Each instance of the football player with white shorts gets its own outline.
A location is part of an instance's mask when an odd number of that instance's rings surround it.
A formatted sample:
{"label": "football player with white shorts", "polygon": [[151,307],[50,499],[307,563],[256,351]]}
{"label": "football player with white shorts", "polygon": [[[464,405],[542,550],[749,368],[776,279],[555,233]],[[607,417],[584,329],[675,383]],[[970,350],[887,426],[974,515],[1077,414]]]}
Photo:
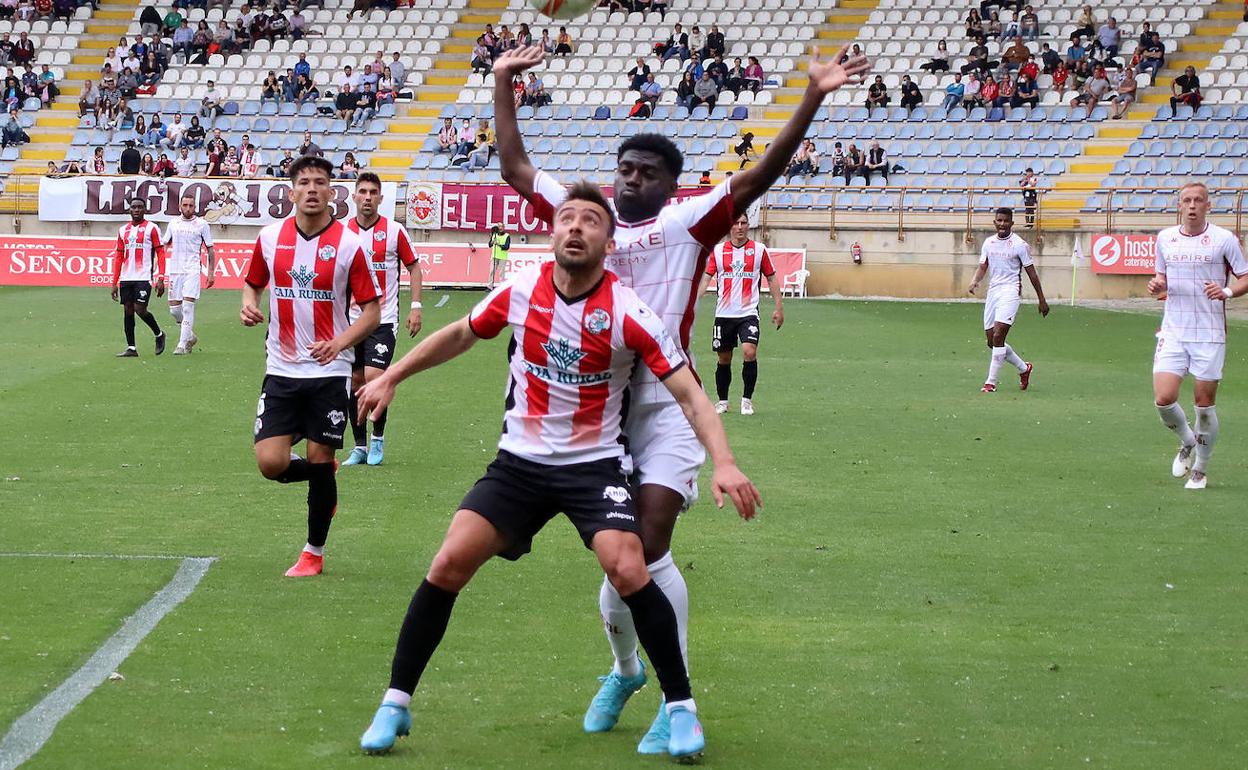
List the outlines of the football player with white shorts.
{"label": "football player with white shorts", "polygon": [[162,243],[171,246],[168,262],[168,298],[170,315],[180,324],[180,336],[173,355],[189,354],[198,340],[193,329],[195,310],[201,291],[201,276],[202,254],[206,249],[208,260],[208,273],[206,287],[211,288],[215,282],[215,253],[213,240],[208,222],[195,214],[196,204],[194,194],[184,193],[179,202],[180,217],[170,222],[162,238]]}
{"label": "football player with white shorts", "polygon": [[1021,273],[1026,272],[1038,298],[1039,311],[1042,317],[1048,316],[1049,308],[1027,244],[1020,236],[1012,233],[1014,211],[1006,206],[996,209],[994,220],[996,235],[987,239],[983,245],[978,267],[967,292],[974,294],[985,275],[989,275],[989,286],[986,294],[983,321],[987,344],[991,352],[988,375],[980,392],[991,393],[996,391],[998,374],[1002,364],[1008,362],[1018,370],[1021,390],[1027,390],[1034,366],[1024,360],[1005,341],[1015,321],[1021,300]]}
{"label": "football player with white shorts", "polygon": [[[1180,438],[1180,448],[1172,462],[1172,475],[1178,479],[1191,472],[1185,485],[1189,489],[1204,489],[1207,484],[1206,468],[1220,429],[1214,405],[1226,350],[1225,300],[1248,292],[1248,267],[1236,235],[1206,221],[1210,206],[1208,190],[1202,183],[1190,183],[1179,189],[1180,224],[1163,230],[1156,238],[1156,273],[1147,286],[1151,294],[1165,297],[1165,309],[1154,356],[1153,381],[1156,407],[1164,425]],[[1182,382],[1187,373],[1194,377],[1195,430],[1189,425],[1182,407],[1177,403]],[[1238,280],[1226,285],[1231,274]]]}

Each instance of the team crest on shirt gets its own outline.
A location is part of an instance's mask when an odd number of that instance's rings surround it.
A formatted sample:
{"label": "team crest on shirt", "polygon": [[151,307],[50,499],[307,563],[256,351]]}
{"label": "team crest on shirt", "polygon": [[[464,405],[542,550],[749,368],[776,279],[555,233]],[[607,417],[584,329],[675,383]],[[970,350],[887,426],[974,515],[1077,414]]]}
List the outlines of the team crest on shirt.
{"label": "team crest on shirt", "polygon": [[346,418],[343,412],[339,410],[332,410],[327,415],[327,417],[331,423],[336,427],[344,422]]}
{"label": "team crest on shirt", "polygon": [[597,308],[585,319],[585,328],[592,334],[599,334],[609,329],[611,325],[611,317],[603,308]]}
{"label": "team crest on shirt", "polygon": [[319,249],[317,257],[322,261],[332,261],[336,256],[336,248],[332,245],[327,245]]}
{"label": "team crest on shirt", "polygon": [[387,233],[383,231],[376,231],[373,236],[373,240],[380,242],[386,240],[387,236]]}
{"label": "team crest on shirt", "polygon": [[1201,246],[1208,246],[1211,242],[1211,237],[1207,234],[1201,238]]}
{"label": "team crest on shirt", "polygon": [[572,346],[566,338],[561,338],[556,342],[552,340],[542,344],[550,360],[560,368],[566,370],[570,369],[586,355],[583,351]]}

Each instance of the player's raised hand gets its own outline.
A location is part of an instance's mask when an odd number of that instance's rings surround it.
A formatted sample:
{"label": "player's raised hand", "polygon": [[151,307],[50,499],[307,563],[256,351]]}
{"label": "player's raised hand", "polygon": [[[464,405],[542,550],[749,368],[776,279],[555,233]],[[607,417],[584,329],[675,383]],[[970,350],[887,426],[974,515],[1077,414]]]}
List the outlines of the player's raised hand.
{"label": "player's raised hand", "polygon": [[751,520],[756,514],[755,508],[762,505],[761,494],[754,484],[733,464],[715,466],[711,482],[712,495],[718,508],[723,508],[725,493],[730,498],[742,519]]}
{"label": "player's raised hand", "polygon": [[1204,285],[1204,291],[1206,296],[1213,301],[1220,301],[1225,302],[1228,298],[1223,287],[1211,281],[1206,281]]}
{"label": "player's raised hand", "polygon": [[240,311],[240,321],[245,326],[252,327],[265,322],[264,314],[254,305],[243,305]]}
{"label": "player's raised hand", "polygon": [[771,319],[776,329],[779,330],[783,324],[784,320],[784,314],[782,309],[777,309],[772,313]]}
{"label": "player's raised hand", "polygon": [[1150,294],[1156,297],[1167,292],[1167,284],[1166,277],[1162,275],[1155,275],[1148,283],[1147,287]]}
{"label": "player's raised hand", "polygon": [[866,56],[847,58],[842,62],[842,58],[847,56],[850,44],[846,43],[831,60],[821,60],[818,48],[813,48],[808,68],[810,84],[826,94],[836,90],[847,83],[861,83],[872,66]]}
{"label": "player's raised hand", "polygon": [[333,340],[320,340],[308,346],[308,350],[311,355],[320,365],[325,366],[335,360],[340,350]]}
{"label": "player's raised hand", "polygon": [[370,418],[376,420],[380,414],[393,400],[396,386],[385,374],[369,382],[356,391],[357,401],[357,419],[362,424],[365,419]]}
{"label": "player's raised hand", "polygon": [[420,331],[422,327],[422,309],[414,309],[409,312],[406,323],[406,327],[411,337],[415,337]]}
{"label": "player's raised hand", "polygon": [[509,79],[522,72],[539,64],[544,61],[544,51],[540,45],[529,45],[515,48],[504,52],[493,61],[492,70],[497,78],[505,77]]}

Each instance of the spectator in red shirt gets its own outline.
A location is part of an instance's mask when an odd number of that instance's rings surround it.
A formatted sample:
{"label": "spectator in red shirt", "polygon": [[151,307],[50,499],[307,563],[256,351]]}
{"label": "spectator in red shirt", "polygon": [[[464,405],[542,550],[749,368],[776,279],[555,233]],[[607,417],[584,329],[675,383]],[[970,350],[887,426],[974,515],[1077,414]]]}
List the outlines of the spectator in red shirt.
{"label": "spectator in red shirt", "polygon": [[28,38],[28,34],[24,31],[19,34],[19,40],[14,43],[13,49],[11,55],[11,60],[15,65],[20,66],[32,61],[35,55],[35,48],[33,42]]}

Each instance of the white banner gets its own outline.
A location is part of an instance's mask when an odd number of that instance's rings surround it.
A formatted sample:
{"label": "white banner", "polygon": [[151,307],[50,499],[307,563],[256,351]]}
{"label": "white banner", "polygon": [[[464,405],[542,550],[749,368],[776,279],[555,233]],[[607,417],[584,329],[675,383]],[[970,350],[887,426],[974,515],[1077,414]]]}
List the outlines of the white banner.
{"label": "white banner", "polygon": [[[179,216],[179,200],[187,190],[195,197],[198,213],[213,225],[237,225],[262,226],[284,219],[293,214],[293,204],[289,198],[290,183],[286,180],[157,178],[141,177],[96,177],[85,176],[62,179],[41,178],[39,193],[39,218],[44,221],[124,221],[129,219],[128,203],[136,196],[147,202],[148,218],[158,221],[169,221]],[[354,181],[337,179],[332,186],[334,197],[331,208],[334,217],[339,220],[355,215],[353,197]],[[381,214],[393,218],[398,202],[398,184],[383,181]]]}

